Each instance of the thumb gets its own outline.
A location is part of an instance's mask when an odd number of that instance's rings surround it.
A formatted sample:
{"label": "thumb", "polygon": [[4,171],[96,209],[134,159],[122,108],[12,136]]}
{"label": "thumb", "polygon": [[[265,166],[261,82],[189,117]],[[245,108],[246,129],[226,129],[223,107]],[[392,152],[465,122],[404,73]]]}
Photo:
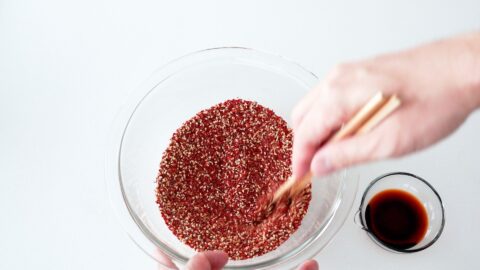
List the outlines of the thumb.
{"label": "thumb", "polygon": [[319,268],[318,263],[314,260],[309,260],[305,262],[296,270],[318,270]]}
{"label": "thumb", "polygon": [[367,162],[389,157],[392,156],[395,150],[395,142],[394,138],[390,138],[387,142],[381,134],[383,134],[377,130],[373,132],[355,136],[350,138],[330,143],[321,148],[314,154],[310,168],[314,175],[321,176],[328,174],[340,169]]}
{"label": "thumb", "polygon": [[185,268],[187,270],[218,270],[222,268],[226,264],[228,260],[228,256],[225,252],[219,251],[208,251],[202,252],[197,254],[190,259]]}
{"label": "thumb", "polygon": [[326,105],[322,106],[316,106],[310,110],[301,123],[294,131],[292,154],[292,171],[294,175],[300,178],[308,172],[313,157],[319,146],[323,144],[330,134],[341,125],[345,114],[343,110],[337,107],[332,107],[332,105]]}

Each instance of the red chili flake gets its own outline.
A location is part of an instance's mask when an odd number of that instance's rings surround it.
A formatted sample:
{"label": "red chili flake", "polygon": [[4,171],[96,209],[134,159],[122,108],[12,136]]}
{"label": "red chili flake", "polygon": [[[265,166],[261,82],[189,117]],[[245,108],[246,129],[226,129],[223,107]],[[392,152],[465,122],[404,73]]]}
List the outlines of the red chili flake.
{"label": "red chili flake", "polygon": [[280,212],[258,222],[257,201],[269,194],[285,181],[291,174],[292,131],[288,128],[286,122],[271,110],[251,101],[237,99],[229,100],[202,111],[182,125],[173,135],[170,144],[163,155],[157,179],[157,201],[163,218],[170,229],[180,240],[198,251],[213,250],[222,250],[228,253],[230,258],[240,260],[262,255],[277,248],[296,231],[307,211],[311,196],[309,188]]}

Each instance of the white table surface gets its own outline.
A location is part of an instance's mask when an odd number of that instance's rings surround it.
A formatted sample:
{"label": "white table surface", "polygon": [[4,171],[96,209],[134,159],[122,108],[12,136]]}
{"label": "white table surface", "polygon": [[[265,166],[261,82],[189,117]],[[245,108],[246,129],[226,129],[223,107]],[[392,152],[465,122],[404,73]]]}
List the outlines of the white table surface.
{"label": "white table surface", "polygon": [[[131,92],[156,68],[176,57],[198,49],[228,45],[252,47],[280,54],[295,60],[322,77],[337,62],[365,57],[456,33],[480,28],[480,1],[398,1],[394,4],[383,1],[220,1],[124,1],[102,0],[66,1],[0,0],[0,269],[155,269],[155,263],[132,243],[120,227],[111,209],[106,193],[104,178],[104,156],[107,137],[114,116]],[[437,189],[444,200],[447,221],[444,233],[436,244],[423,252],[409,255],[392,254],[379,248],[349,219],[331,244],[317,257],[323,269],[479,269],[478,244],[480,240],[479,152],[480,148],[480,113],[476,113],[455,134],[433,148],[403,159],[363,166],[354,170],[360,177],[360,192],[373,177],[387,172],[401,170],[413,172],[429,180]]]}

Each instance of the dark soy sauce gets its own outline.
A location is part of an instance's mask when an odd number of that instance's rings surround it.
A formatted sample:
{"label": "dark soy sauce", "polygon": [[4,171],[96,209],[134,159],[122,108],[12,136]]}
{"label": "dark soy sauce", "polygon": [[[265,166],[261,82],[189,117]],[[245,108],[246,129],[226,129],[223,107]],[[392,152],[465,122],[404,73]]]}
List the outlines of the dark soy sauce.
{"label": "dark soy sauce", "polygon": [[386,246],[395,249],[408,249],[419,243],[425,235],[428,228],[428,216],[425,208],[419,200],[413,195],[405,191],[394,189],[383,191],[375,195],[369,202],[366,209],[365,216],[366,224],[370,232]]}

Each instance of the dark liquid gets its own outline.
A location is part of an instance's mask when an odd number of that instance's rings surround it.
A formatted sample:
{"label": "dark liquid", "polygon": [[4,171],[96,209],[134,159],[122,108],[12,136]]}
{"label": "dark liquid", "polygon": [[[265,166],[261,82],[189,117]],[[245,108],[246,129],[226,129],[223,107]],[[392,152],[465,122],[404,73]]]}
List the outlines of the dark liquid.
{"label": "dark liquid", "polygon": [[392,189],[383,191],[374,196],[368,204],[365,214],[366,224],[370,232],[374,234],[380,241],[387,246],[396,249],[407,249],[413,247],[423,239],[428,227],[428,216],[425,208],[417,198],[411,194],[405,191]]}

